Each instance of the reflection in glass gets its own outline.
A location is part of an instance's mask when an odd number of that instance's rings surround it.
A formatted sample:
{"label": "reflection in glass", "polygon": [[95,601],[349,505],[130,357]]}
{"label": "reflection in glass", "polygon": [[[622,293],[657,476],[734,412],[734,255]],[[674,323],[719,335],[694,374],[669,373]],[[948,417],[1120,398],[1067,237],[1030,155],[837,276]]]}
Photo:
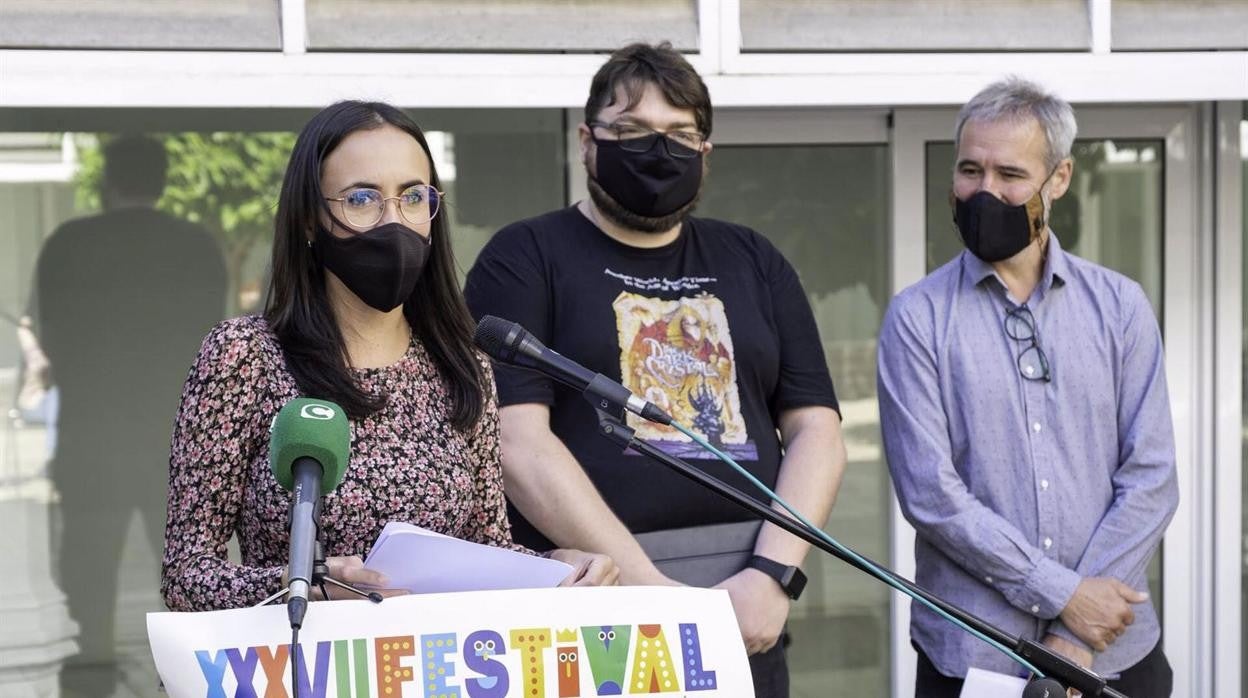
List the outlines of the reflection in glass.
{"label": "reflection in glass", "polygon": [[[748,225],[768,237],[794,265],[809,296],[841,406],[849,463],[827,530],[840,541],[873,559],[887,559],[889,552],[888,476],[881,453],[875,378],[875,345],[888,293],[888,255],[889,163],[886,145],[822,146],[717,146],[711,158],[711,174],[696,214]],[[794,605],[788,628],[793,640],[788,656],[794,695],[886,695],[889,687],[888,596],[883,586],[837,560],[816,551],[810,554],[805,565],[810,581],[801,600]]]}
{"label": "reflection in glass", "polygon": [[[1075,163],[1072,183],[1065,195],[1051,206],[1050,225],[1065,250],[1123,274],[1140,283],[1158,317],[1162,318],[1164,141],[1158,140],[1111,140],[1077,140],[1072,153]],[[950,211],[949,198],[954,162],[954,151],[952,142],[930,142],[926,154],[926,194],[927,268],[929,272],[944,264],[964,249]],[[1164,545],[1161,554],[1154,556],[1147,572],[1150,590],[1158,611],[1162,615],[1161,561]]]}
{"label": "reflection in glass", "polygon": [[[0,434],[0,527],[11,534],[0,538],[0,554],[13,565],[0,596],[0,647],[23,645],[23,651],[46,659],[48,669],[23,675],[18,695],[60,695],[67,698],[155,696],[157,684],[146,636],[144,613],[163,609],[158,589],[171,425],[183,380],[210,325],[221,318],[261,310],[276,204],[294,133],[179,132],[154,135],[167,155],[166,183],[159,198],[102,195],[107,165],[102,151],[113,135],[0,133]],[[517,118],[475,118],[473,113],[442,115],[448,123],[469,124],[463,131],[432,131],[427,134],[448,192],[441,214],[451,216],[455,248],[465,269],[491,234],[506,223],[559,207],[565,201],[562,123],[557,111],[529,111]],[[24,634],[3,615],[11,598],[30,598],[47,609]],[[111,177],[133,185],[152,180],[150,169],[133,160]],[[84,233],[66,246],[58,229]],[[0,695],[12,685],[0,676]]]}
{"label": "reflection in glass", "polygon": [[565,181],[565,145],[561,120],[552,113],[536,112],[525,119],[509,116],[497,122],[509,130],[501,132],[480,129],[426,132],[446,192],[443,215],[448,215],[456,259],[461,271],[461,279],[492,235],[507,224],[563,207],[567,200]]}

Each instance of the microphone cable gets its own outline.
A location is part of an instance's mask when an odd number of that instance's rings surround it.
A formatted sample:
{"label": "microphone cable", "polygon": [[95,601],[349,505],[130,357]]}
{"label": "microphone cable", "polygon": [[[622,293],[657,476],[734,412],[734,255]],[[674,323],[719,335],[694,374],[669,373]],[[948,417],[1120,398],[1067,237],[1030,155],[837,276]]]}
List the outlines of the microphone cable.
{"label": "microphone cable", "polygon": [[909,589],[899,582],[893,573],[874,564],[817,527],[786,501],[760,481],[732,458],[674,419],[670,425],[730,466],[766,495],[779,504],[807,530],[846,556],[875,573],[891,587],[922,604],[949,622],[993,647],[1041,679],[1046,675],[1015,651],[981,633]]}

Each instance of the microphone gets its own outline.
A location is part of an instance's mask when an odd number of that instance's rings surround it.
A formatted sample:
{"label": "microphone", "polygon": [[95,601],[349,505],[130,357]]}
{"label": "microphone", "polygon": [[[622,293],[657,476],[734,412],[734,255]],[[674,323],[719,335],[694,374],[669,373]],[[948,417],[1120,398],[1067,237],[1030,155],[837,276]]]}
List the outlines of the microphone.
{"label": "microphone", "polygon": [[288,578],[289,590],[287,606],[292,629],[300,629],[306,611],[312,579],[319,525],[320,498],[323,494],[333,490],[341,483],[348,464],[351,432],[343,409],[332,402],[305,398],[297,398],[287,403],[275,416],[270,427],[270,465],[274,477],[283,488],[292,492]]}
{"label": "microphone", "polygon": [[474,336],[474,344],[492,358],[503,363],[537,371],[587,395],[604,411],[612,405],[623,408],[649,421],[668,426],[673,419],[657,406],[635,395],[622,385],[571,360],[545,346],[520,325],[494,316],[486,315],[479,321]]}

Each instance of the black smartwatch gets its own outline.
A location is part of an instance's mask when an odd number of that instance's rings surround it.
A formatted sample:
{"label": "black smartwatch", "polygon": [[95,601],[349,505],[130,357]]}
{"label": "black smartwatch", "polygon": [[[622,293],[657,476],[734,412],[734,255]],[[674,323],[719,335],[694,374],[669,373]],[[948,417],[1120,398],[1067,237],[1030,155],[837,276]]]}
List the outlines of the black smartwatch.
{"label": "black smartwatch", "polygon": [[790,599],[795,600],[799,598],[807,583],[807,577],[798,566],[789,566],[762,556],[754,555],[750,559],[746,566],[760,571],[776,580],[782,589]]}

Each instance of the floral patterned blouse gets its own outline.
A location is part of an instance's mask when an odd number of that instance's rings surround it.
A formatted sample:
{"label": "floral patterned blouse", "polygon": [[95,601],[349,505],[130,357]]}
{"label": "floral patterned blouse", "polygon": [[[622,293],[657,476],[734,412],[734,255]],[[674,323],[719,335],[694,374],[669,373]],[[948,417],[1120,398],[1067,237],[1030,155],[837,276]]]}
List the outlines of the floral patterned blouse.
{"label": "floral patterned blouse", "polygon": [[[165,602],[172,610],[195,611],[241,607],[255,604],[279,590],[288,555],[290,494],[278,484],[270,472],[268,426],[283,404],[300,395],[277,340],[262,317],[250,316],[220,322],[207,336],[185,384],[173,434],[162,589]],[[389,395],[386,407],[363,420],[351,420],[350,464],[338,489],[323,496],[321,521],[327,556],[365,555],[386,523],[395,519],[475,542],[524,550],[512,542],[503,496],[497,404],[490,372],[487,407],[472,433],[460,433],[450,423],[448,389],[421,343],[414,336],[408,351],[396,364],[380,369],[353,369],[356,381],[366,392]],[[226,543],[236,533],[243,564],[227,560]]]}

